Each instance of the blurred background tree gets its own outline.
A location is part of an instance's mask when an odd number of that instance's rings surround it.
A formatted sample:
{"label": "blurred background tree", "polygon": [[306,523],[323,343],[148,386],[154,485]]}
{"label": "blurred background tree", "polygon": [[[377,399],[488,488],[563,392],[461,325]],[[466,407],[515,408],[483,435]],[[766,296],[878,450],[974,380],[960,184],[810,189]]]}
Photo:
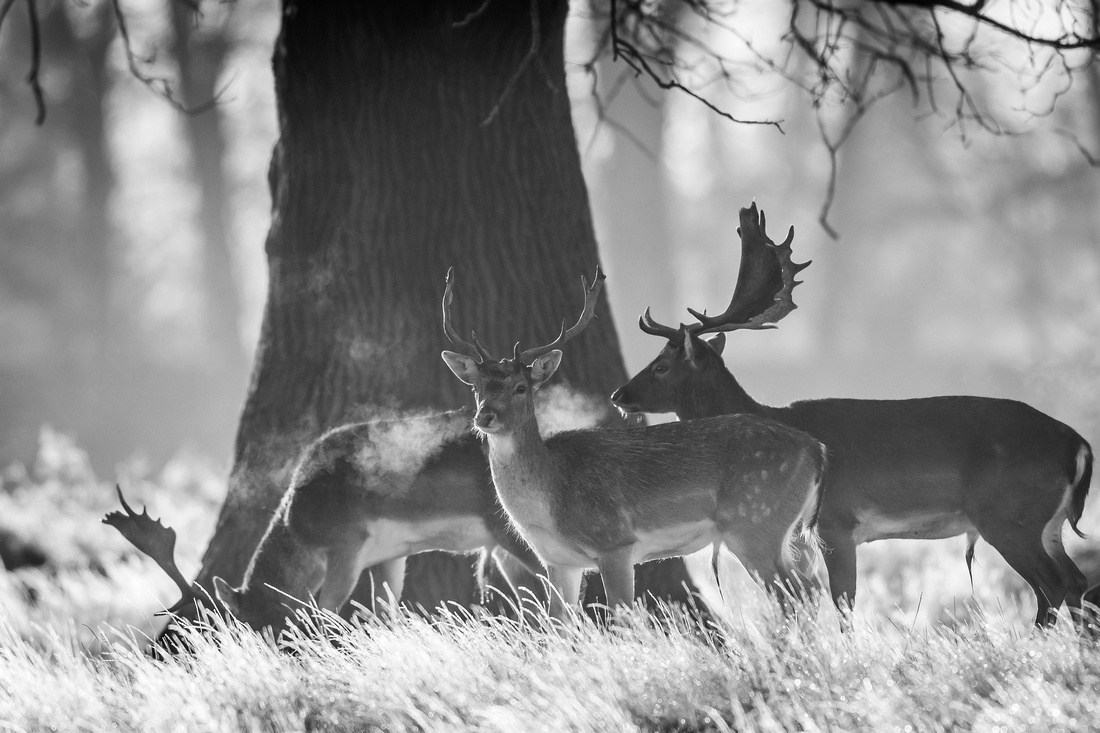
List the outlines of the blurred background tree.
{"label": "blurred background tree", "polygon": [[[1100,154],[1100,79],[1094,59],[1095,6],[1059,3],[991,8],[940,3],[697,3],[573,3],[565,59],[575,127],[627,371],[642,366],[660,345],[636,331],[633,318],[649,305],[660,320],[673,321],[685,306],[719,308],[728,300],[736,270],[736,211],[754,197],[778,227],[795,224],[798,259],[815,259],[797,299],[801,307],[778,332],[738,335],[727,352],[731,365],[757,398],[774,403],[815,396],[896,397],[965,392],[1023,399],[1075,426],[1097,445],[1100,424],[1093,393],[1100,331],[1100,191],[1091,155]],[[76,3],[33,0],[0,6],[0,319],[0,462],[30,462],[37,432],[45,422],[77,436],[102,474],[137,454],[155,466],[186,445],[228,466],[268,284],[261,244],[271,216],[265,173],[278,130],[269,59],[281,18],[274,2],[188,3]],[[37,9],[41,55],[38,74],[48,115],[41,129],[26,79],[34,54],[27,9]],[[519,70],[515,59],[499,71],[502,89],[518,68],[523,84],[545,83],[538,62]],[[495,2],[454,5],[475,20]],[[352,417],[345,405],[314,425]],[[1031,38],[1022,40],[995,26],[1003,20]],[[173,107],[210,108],[198,115],[181,114]],[[781,124],[741,125],[728,118]]]}

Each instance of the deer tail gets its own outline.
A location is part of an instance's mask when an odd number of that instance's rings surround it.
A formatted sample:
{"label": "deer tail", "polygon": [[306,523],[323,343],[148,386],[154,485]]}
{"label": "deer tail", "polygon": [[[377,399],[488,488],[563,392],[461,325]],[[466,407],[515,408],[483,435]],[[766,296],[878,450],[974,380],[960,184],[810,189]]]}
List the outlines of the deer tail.
{"label": "deer tail", "polygon": [[822,510],[825,493],[824,483],[828,460],[828,448],[820,443],[815,463],[815,498],[812,513],[808,519],[804,520],[804,526],[806,530],[816,530]]}
{"label": "deer tail", "polygon": [[1086,499],[1090,488],[1093,464],[1093,455],[1090,445],[1082,438],[1076,457],[1076,464],[1075,479],[1071,487],[1072,494],[1070,503],[1066,511],[1067,518],[1073,531],[1081,538],[1087,537],[1079,528],[1078,523],[1083,513]]}

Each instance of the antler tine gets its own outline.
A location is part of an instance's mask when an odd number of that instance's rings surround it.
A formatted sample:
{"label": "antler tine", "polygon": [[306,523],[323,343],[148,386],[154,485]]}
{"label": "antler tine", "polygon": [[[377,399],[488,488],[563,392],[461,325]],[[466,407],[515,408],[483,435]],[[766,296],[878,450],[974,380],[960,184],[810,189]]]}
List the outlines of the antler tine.
{"label": "antler tine", "polygon": [[520,358],[524,363],[529,364],[536,358],[545,354],[565,343],[583,331],[594,316],[594,310],[606,276],[602,272],[598,265],[591,286],[582,274],[581,280],[584,293],[584,306],[577,322],[571,327],[566,330],[564,321],[558,336],[550,343],[544,346],[536,347],[524,351],[520,354]]}
{"label": "antler tine", "polygon": [[136,548],[151,558],[173,581],[179,588],[183,595],[181,599],[159,615],[174,613],[197,598],[196,588],[182,575],[174,560],[175,531],[149,516],[146,508],[139,514],[132,509],[124,499],[120,486],[116,484],[116,490],[125,513],[117,512],[110,512],[103,518],[102,522],[114,527]]}
{"label": "antler tine", "polygon": [[652,335],[664,337],[669,340],[672,340],[678,336],[679,330],[656,322],[651,316],[649,306],[639,320],[639,328],[644,332]]}
{"label": "antler tine", "polygon": [[471,330],[471,337],[479,355],[483,361],[498,361],[479,340],[474,330]]}
{"label": "antler tine", "polygon": [[724,312],[712,317],[689,308],[688,312],[700,322],[689,327],[689,331],[696,334],[747,329],[752,330],[775,328],[775,324],[797,307],[792,298],[792,291],[800,282],[793,277],[811,263],[793,263],[791,247],[795,228],[791,226],[783,244],[777,245],[766,235],[766,219],[763,211],[758,211],[754,201],[751,206],[740,210],[740,226],[738,230],[742,240],[741,262],[736,287],[730,303]]}
{"label": "antler tine", "polygon": [[[451,314],[450,309],[453,298],[454,268],[450,267],[447,273],[445,291],[442,304],[443,322],[443,329],[450,342],[467,356],[474,358],[483,363],[488,352],[483,352],[478,347],[460,338],[455,331],[451,322]],[[471,332],[475,342],[477,342],[476,336]]]}

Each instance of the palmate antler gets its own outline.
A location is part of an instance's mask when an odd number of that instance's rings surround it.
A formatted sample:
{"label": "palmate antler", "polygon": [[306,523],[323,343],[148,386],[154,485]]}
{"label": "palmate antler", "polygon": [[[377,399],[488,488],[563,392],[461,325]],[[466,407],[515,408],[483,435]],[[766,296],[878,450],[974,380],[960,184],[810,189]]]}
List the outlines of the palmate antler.
{"label": "palmate antler", "polygon": [[792,298],[792,290],[800,283],[793,278],[811,262],[795,263],[792,259],[793,225],[782,244],[776,245],[766,234],[766,218],[753,201],[751,206],[740,210],[740,225],[738,232],[742,241],[741,260],[737,282],[731,301],[724,312],[712,317],[689,308],[688,312],[697,319],[698,323],[682,325],[678,329],[663,325],[653,320],[648,309],[640,319],[640,327],[644,332],[664,337],[670,340],[708,333],[738,330],[754,330],[775,328],[775,324],[797,307]]}
{"label": "palmate antler", "polygon": [[186,579],[178,568],[174,559],[175,531],[149,516],[145,507],[139,515],[128,505],[124,498],[120,488],[116,483],[116,489],[125,514],[118,512],[109,512],[102,521],[118,530],[125,538],[139,550],[151,558],[173,581],[179,588],[183,596],[180,601],[156,615],[174,614],[197,598],[196,588]]}
{"label": "palmate antler", "polygon": [[[520,351],[518,341],[515,345],[512,359],[529,365],[537,358],[562,345],[583,331],[594,316],[595,307],[606,277],[597,265],[591,286],[582,274],[581,280],[584,293],[584,305],[580,316],[575,324],[567,329],[564,319],[558,336],[549,344]],[[446,336],[459,351],[481,363],[487,361],[497,361],[478,340],[475,332],[471,331],[472,344],[460,338],[454,330],[451,320],[450,308],[453,298],[454,267],[448,269],[443,303],[443,325]]]}

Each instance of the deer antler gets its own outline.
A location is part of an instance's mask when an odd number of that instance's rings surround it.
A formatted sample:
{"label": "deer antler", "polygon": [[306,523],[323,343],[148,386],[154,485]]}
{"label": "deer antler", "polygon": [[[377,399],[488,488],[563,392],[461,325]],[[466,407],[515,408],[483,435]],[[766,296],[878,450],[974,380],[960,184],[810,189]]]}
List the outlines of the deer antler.
{"label": "deer antler", "polygon": [[784,242],[778,246],[765,234],[766,218],[753,201],[750,207],[741,209],[739,233],[742,240],[741,262],[736,287],[730,303],[724,312],[712,318],[692,309],[687,310],[700,322],[687,327],[689,331],[695,334],[746,329],[752,330],[774,328],[776,323],[797,307],[792,300],[792,291],[800,282],[793,277],[811,263],[793,263],[791,245],[795,232],[792,225]]}
{"label": "deer antler", "polygon": [[651,335],[661,336],[671,341],[679,335],[679,329],[673,328],[659,323],[653,320],[650,314],[650,308],[647,307],[646,311],[639,319],[639,326],[642,331]]}
{"label": "deer antler", "polygon": [[584,275],[581,277],[584,294],[584,306],[577,322],[567,330],[565,320],[562,324],[561,330],[555,340],[545,346],[535,347],[524,351],[519,354],[519,358],[524,364],[529,364],[535,359],[549,352],[568,341],[583,331],[594,316],[594,310],[606,276],[601,271],[598,264],[590,287]]}
{"label": "deer antler", "polygon": [[472,344],[460,338],[452,326],[450,309],[453,298],[454,268],[450,267],[447,273],[445,291],[442,304],[443,322],[444,331],[451,343],[467,356],[476,359],[483,364],[486,360],[495,361],[486,349],[480,344],[475,333],[470,332],[474,343]]}
{"label": "deer antler", "polygon": [[120,487],[116,483],[116,489],[125,513],[117,512],[108,513],[101,521],[115,528],[133,545],[156,562],[181,590],[183,596],[180,601],[156,615],[162,615],[175,613],[198,597],[194,587],[185,578],[178,568],[174,560],[175,530],[148,516],[147,507],[139,515],[125,501]]}

